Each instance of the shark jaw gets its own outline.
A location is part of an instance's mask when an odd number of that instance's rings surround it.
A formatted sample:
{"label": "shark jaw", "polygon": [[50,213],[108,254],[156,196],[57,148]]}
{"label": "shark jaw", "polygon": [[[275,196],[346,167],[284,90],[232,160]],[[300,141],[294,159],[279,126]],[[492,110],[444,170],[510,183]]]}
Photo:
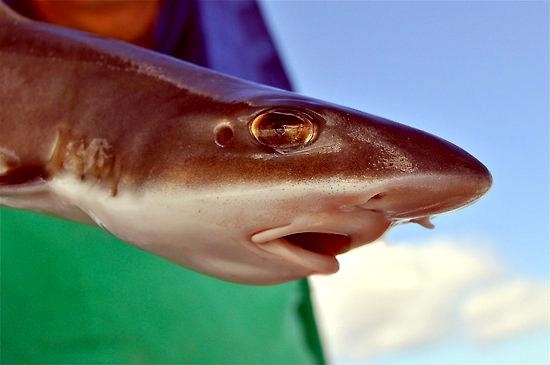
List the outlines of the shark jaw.
{"label": "shark jaw", "polygon": [[48,200],[71,201],[74,210],[91,217],[95,223],[128,242],[188,268],[234,282],[257,285],[276,284],[314,274],[331,274],[339,270],[338,255],[376,240],[394,225],[411,221],[429,226],[429,218],[442,212],[471,203],[485,192],[489,184],[480,175],[477,182],[471,177],[425,175],[366,183],[357,181],[340,181],[336,188],[335,181],[325,181],[314,184],[297,183],[289,189],[282,190],[275,186],[250,186],[246,189],[237,186],[190,192],[174,191],[138,193],[125,192],[113,197],[97,187],[69,176],[58,176],[48,183],[48,191],[57,198]]}
{"label": "shark jaw", "polygon": [[274,227],[253,234],[250,240],[262,249],[283,257],[310,270],[314,274],[330,274],[339,270],[339,264],[336,257],[351,250],[379,239],[388,230],[397,225],[410,222],[419,224],[424,227],[430,229],[434,227],[430,219],[440,213],[470,204],[485,192],[490,181],[479,175],[478,182],[456,176],[416,176],[371,184],[368,194],[345,195],[344,199],[332,196],[333,202],[332,206],[325,205],[321,211],[306,213],[297,216],[288,224]]}

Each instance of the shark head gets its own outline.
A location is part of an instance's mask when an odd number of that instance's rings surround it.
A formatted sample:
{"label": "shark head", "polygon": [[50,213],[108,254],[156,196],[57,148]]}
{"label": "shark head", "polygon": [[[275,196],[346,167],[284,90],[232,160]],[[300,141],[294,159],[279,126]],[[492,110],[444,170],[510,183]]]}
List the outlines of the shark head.
{"label": "shark head", "polygon": [[[139,190],[132,193],[120,192],[104,209],[90,208],[99,223],[117,236],[187,267],[227,280],[251,284],[274,284],[314,274],[330,274],[339,270],[337,256],[378,239],[389,229],[401,223],[412,222],[431,228],[430,217],[468,205],[482,196],[491,186],[491,175],[479,161],[455,145],[422,131],[372,115],[278,90],[248,87],[247,95],[237,92],[233,103],[205,101],[204,110],[197,101],[195,108],[202,111],[187,116],[186,124],[176,123],[165,131],[170,137],[156,144],[156,160],[152,162]],[[157,156],[169,156],[162,162]]]}
{"label": "shark head", "polygon": [[373,241],[399,223],[414,222],[431,228],[430,217],[471,204],[485,193],[491,185],[491,175],[479,161],[455,145],[420,130],[348,108],[223,75],[133,46],[23,19],[0,7],[0,104],[8,107],[0,108],[0,204],[97,224],[125,241],[191,269],[230,281],[252,284],[274,284],[314,274],[328,274],[338,271],[337,256]]}

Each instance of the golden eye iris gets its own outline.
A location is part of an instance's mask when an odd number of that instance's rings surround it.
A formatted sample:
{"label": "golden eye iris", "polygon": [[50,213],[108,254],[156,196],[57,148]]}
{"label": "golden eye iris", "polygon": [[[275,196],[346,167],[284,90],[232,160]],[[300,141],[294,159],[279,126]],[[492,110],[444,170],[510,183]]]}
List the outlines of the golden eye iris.
{"label": "golden eye iris", "polygon": [[310,118],[302,113],[279,111],[270,111],[257,116],[250,125],[250,130],[252,134],[257,140],[261,144],[283,153],[306,145],[313,140],[316,134],[316,126]]}

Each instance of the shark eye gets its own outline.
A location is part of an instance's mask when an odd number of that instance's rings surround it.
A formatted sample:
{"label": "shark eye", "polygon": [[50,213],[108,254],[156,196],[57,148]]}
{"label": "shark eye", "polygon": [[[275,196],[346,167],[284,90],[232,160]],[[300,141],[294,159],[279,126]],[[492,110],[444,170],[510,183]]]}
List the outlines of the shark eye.
{"label": "shark eye", "polygon": [[256,117],[249,126],[251,132],[258,142],[279,152],[284,153],[306,145],[315,138],[317,131],[316,125],[309,116],[304,113],[298,113],[290,111],[268,111]]}

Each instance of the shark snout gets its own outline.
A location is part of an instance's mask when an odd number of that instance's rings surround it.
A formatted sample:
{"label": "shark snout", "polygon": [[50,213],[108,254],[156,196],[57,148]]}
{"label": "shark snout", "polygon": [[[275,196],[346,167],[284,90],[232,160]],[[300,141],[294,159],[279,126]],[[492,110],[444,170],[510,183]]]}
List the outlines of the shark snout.
{"label": "shark snout", "polygon": [[[492,176],[483,163],[461,148],[450,142],[424,131],[398,123],[372,116],[362,117],[361,132],[368,136],[363,144],[367,158],[375,156],[374,160],[379,163],[377,178],[381,179],[378,188],[363,206],[369,209],[383,209],[391,218],[413,218],[450,211],[467,205],[477,200],[487,192],[492,184]],[[374,174],[367,163],[364,167],[365,179]]]}
{"label": "shark snout", "polygon": [[[424,153],[416,155],[408,161],[412,171],[400,172],[394,175],[382,178],[378,189],[366,202],[360,205],[364,209],[382,212],[391,220],[412,220],[431,216],[461,208],[474,202],[484,195],[490,188],[492,184],[492,176],[486,167],[479,161],[467,152],[448,142],[421,132],[423,138],[413,146],[416,151],[424,149]],[[407,155],[406,150],[403,155]]]}

